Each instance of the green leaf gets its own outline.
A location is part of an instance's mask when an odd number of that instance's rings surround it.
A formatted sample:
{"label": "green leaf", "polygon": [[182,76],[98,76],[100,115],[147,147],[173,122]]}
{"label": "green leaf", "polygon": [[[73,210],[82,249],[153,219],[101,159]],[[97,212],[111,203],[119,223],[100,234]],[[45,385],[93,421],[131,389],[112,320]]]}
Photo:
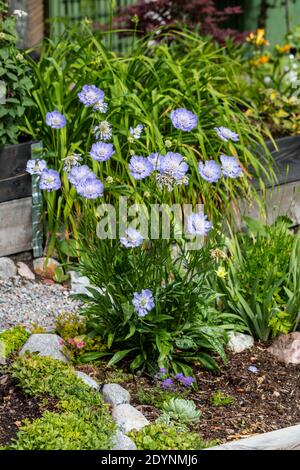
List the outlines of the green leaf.
{"label": "green leaf", "polygon": [[113,366],[114,365],[120,361],[127,355],[132,351],[138,348],[132,348],[130,349],[122,350],[115,353],[111,360],[109,361],[108,366],[109,367]]}

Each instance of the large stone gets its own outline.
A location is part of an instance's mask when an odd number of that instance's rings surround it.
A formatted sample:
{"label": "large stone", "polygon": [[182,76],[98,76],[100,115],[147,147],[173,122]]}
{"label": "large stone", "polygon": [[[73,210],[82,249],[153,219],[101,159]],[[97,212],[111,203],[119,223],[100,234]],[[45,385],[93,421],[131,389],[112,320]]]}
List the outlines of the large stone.
{"label": "large stone", "polygon": [[144,416],[142,413],[129,404],[120,404],[122,405],[115,406],[112,411],[112,417],[118,425],[120,431],[125,434],[134,429],[139,430],[146,426],[150,424],[148,420]]}
{"label": "large stone", "polygon": [[19,355],[24,355],[28,351],[32,353],[38,353],[39,356],[48,356],[66,363],[69,361],[63,352],[63,341],[58,335],[54,334],[49,334],[45,333],[43,334],[35,334],[31,335],[20,351]]}
{"label": "large stone", "polygon": [[50,258],[42,257],[34,260],[33,263],[34,272],[39,276],[52,279],[54,276],[56,268],[60,266],[59,262],[54,259]]}
{"label": "large stone", "polygon": [[90,292],[86,288],[91,286],[88,277],[84,276],[81,276],[78,272],[74,271],[69,271],[69,273],[71,280],[71,294],[81,294],[90,295]]}
{"label": "large stone", "polygon": [[104,401],[107,403],[111,404],[113,406],[117,406],[123,404],[129,403],[130,401],[130,396],[129,392],[118,384],[111,383],[113,384],[105,384],[102,391]]}
{"label": "large stone", "polygon": [[294,332],[287,335],[282,335],[278,337],[268,349],[269,352],[273,355],[279,360],[287,364],[296,364],[294,365],[300,364],[300,332]]}
{"label": "large stone", "polygon": [[5,280],[6,280],[17,275],[17,269],[13,261],[9,258],[5,257],[1,257],[0,260],[0,279]]}
{"label": "large stone", "polygon": [[31,280],[35,280],[35,276],[34,274],[26,264],[22,262],[18,262],[17,264],[18,268],[18,274],[26,279]]}
{"label": "large stone", "polygon": [[113,440],[114,444],[112,450],[137,450],[136,444],[127,436],[122,433],[119,431],[118,431],[115,436]]}
{"label": "large stone", "polygon": [[245,334],[232,331],[231,330],[228,334],[229,341],[227,345],[228,349],[235,353],[239,353],[254,346],[254,341],[253,337]]}
{"label": "large stone", "polygon": [[99,384],[92,378],[83,372],[80,371],[76,371],[76,374],[78,378],[79,378],[86,384],[90,387],[98,391],[99,389]]}

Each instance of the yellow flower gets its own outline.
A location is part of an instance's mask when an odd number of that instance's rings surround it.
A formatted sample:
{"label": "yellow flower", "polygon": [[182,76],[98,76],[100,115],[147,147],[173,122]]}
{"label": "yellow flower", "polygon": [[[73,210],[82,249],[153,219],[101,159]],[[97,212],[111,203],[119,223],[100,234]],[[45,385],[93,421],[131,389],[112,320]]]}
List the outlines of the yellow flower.
{"label": "yellow flower", "polygon": [[6,36],[4,32],[0,32],[0,39],[3,39],[4,40]]}
{"label": "yellow flower", "polygon": [[261,55],[259,58],[255,59],[254,58],[251,62],[252,65],[257,66],[262,65],[268,63],[270,58],[269,57],[268,55]]}
{"label": "yellow flower", "polygon": [[228,274],[223,266],[219,266],[217,271],[215,271],[217,275],[219,278],[223,278],[223,280],[226,276]]}
{"label": "yellow flower", "polygon": [[261,28],[262,29],[257,29],[256,33],[251,32],[246,39],[246,41],[257,46],[261,46],[268,45],[269,43],[265,38],[265,30]]}
{"label": "yellow flower", "polygon": [[278,52],[282,54],[287,53],[289,53],[291,48],[291,45],[290,44],[286,44],[282,46],[281,46],[277,44],[275,47],[277,51]]}

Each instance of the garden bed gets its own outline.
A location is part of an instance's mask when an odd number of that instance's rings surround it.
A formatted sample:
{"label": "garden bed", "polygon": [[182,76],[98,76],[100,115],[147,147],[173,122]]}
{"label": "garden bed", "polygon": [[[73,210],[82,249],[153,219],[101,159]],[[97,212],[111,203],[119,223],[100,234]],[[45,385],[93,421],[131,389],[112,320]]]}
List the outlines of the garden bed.
{"label": "garden bed", "polygon": [[9,376],[0,372],[0,446],[8,444],[11,440],[15,438],[23,420],[28,419],[32,421],[40,417],[44,411],[48,410],[51,411],[55,409],[55,400],[50,398],[44,399],[33,397],[28,397],[15,383]]}
{"label": "garden bed", "polygon": [[[201,417],[194,429],[206,440],[218,440],[220,444],[294,425],[300,423],[300,366],[284,365],[266,351],[267,345],[259,343],[253,348],[238,354],[228,353],[228,367],[221,366],[220,373],[209,372],[199,368],[194,370],[198,385],[198,390],[192,391],[187,398],[194,401],[201,412]],[[154,406],[143,403],[137,398],[138,390],[152,390],[154,384],[152,379],[146,376],[140,377],[135,376],[129,381],[130,375],[121,383],[132,395],[132,405],[136,407],[152,422],[160,415],[161,411]],[[96,368],[89,366],[81,366],[82,370],[104,382],[106,378],[107,371],[103,365]],[[216,392],[221,392],[224,396],[233,398],[233,403],[222,406],[213,405],[210,400]],[[255,366],[258,370],[257,374],[248,370],[248,366]]]}

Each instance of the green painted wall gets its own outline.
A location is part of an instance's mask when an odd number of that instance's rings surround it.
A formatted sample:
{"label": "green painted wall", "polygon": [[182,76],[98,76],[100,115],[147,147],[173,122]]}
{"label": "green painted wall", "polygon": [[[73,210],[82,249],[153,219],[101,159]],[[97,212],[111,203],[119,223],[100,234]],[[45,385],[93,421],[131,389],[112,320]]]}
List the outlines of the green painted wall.
{"label": "green painted wall", "polygon": [[[272,46],[281,42],[282,44],[283,38],[287,31],[286,22],[285,7],[278,5],[282,2],[280,0],[276,0],[277,7],[268,9],[268,16],[266,28],[266,36]],[[244,16],[244,30],[253,30],[257,28],[261,0],[246,0],[244,6],[245,15]],[[289,2],[289,19],[292,28],[300,24],[300,0],[296,0],[296,3],[291,0]],[[275,1],[268,0],[271,5]]]}

